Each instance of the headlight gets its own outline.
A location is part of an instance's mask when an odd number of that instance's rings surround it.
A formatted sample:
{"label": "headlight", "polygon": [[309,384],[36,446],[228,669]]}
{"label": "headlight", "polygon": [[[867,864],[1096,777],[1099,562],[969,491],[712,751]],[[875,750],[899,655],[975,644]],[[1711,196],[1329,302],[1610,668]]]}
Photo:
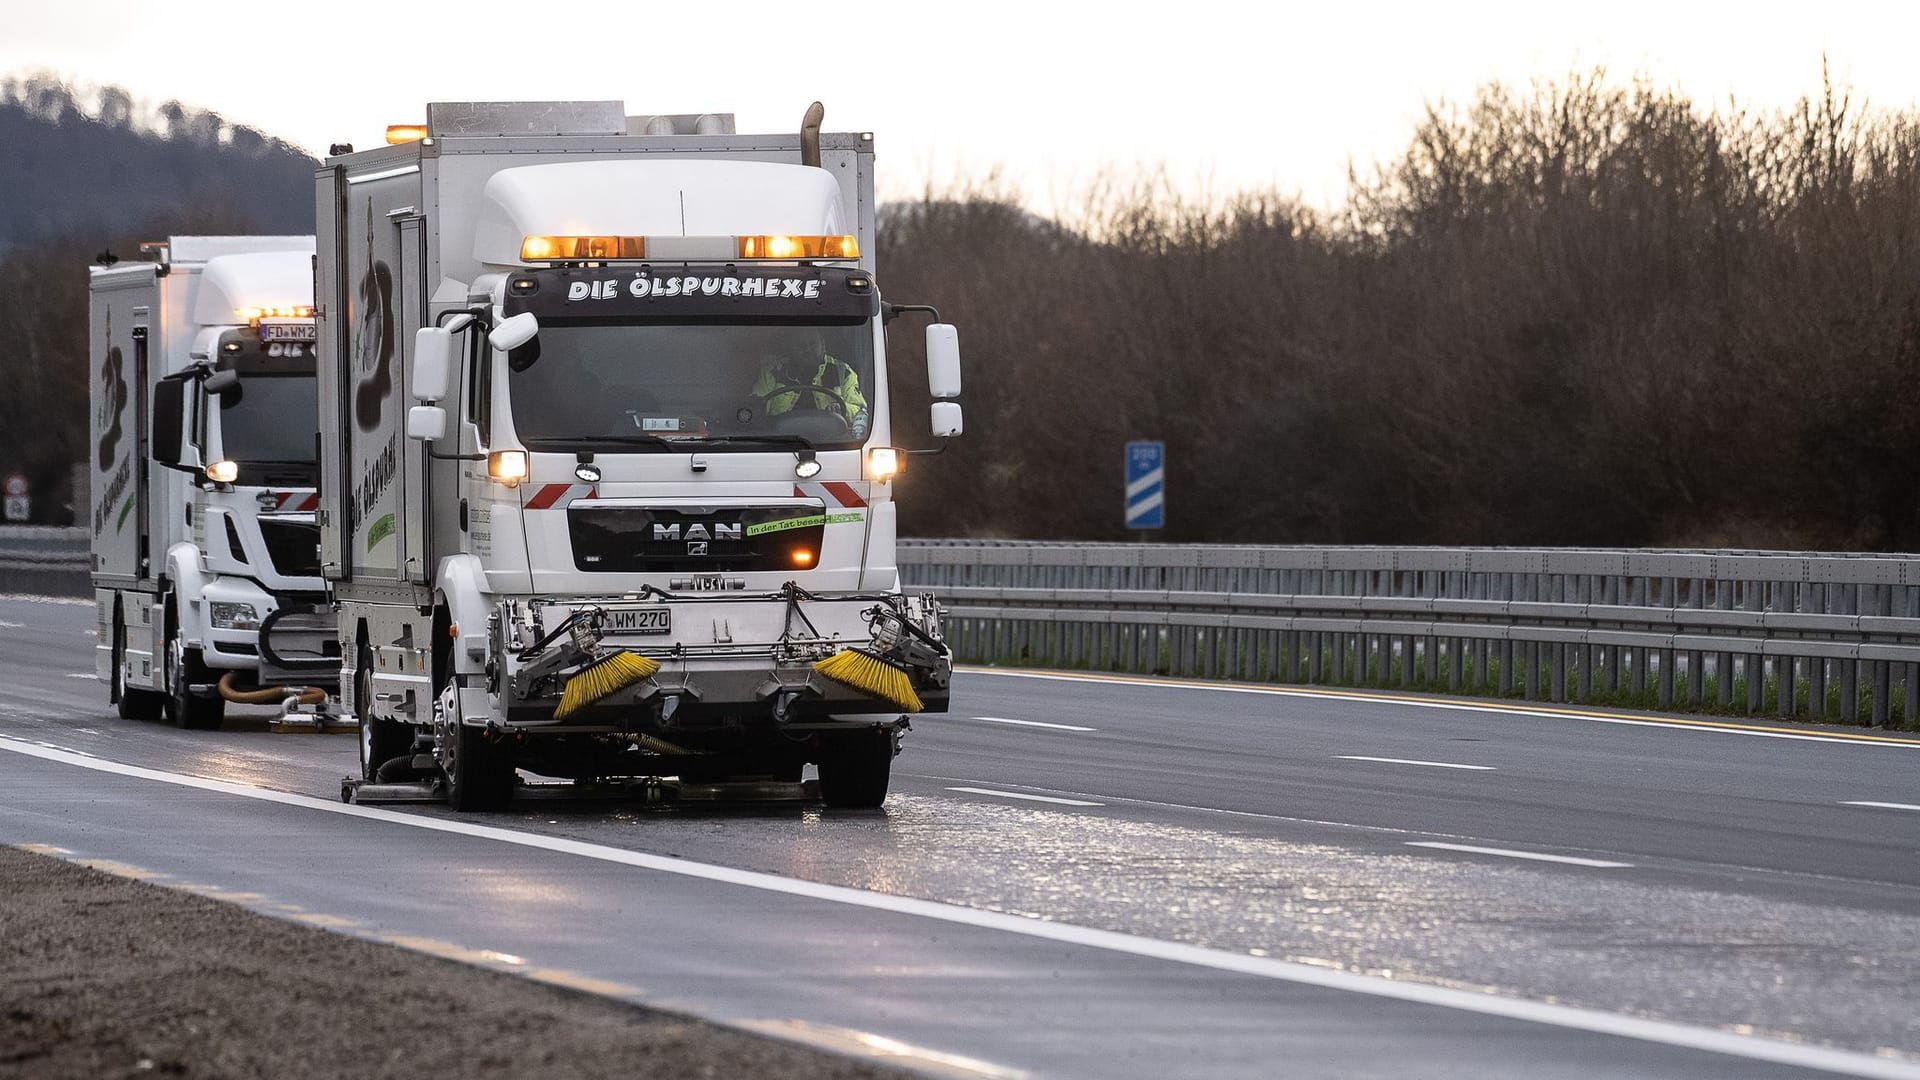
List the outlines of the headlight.
{"label": "headlight", "polygon": [[491,452],[488,457],[488,473],[491,478],[509,487],[517,485],[528,476],[527,454],[523,451],[513,450],[504,450]]}
{"label": "headlight", "polygon": [[904,455],[896,448],[883,446],[873,448],[868,452],[867,463],[867,472],[869,479],[878,482],[888,482],[902,469]]}
{"label": "headlight", "polygon": [[225,602],[215,601],[210,603],[210,619],[213,626],[218,629],[239,630],[257,630],[260,625],[260,619],[256,610],[251,604],[239,602]]}

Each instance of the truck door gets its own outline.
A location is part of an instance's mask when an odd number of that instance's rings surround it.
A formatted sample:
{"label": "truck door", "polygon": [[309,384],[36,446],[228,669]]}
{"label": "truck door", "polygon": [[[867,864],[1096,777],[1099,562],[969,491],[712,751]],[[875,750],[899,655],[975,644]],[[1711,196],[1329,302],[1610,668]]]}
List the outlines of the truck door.
{"label": "truck door", "polygon": [[[424,218],[415,212],[391,219],[398,232],[396,282],[401,331],[395,344],[402,357],[400,383],[401,389],[396,395],[396,412],[404,414],[406,405],[413,400],[407,390],[410,385],[415,341],[413,330],[426,325],[427,295]],[[431,520],[427,454],[429,443],[416,439],[401,439],[403,505],[409,509],[402,517],[401,560],[406,578],[416,584],[430,584],[434,570],[428,532]]]}

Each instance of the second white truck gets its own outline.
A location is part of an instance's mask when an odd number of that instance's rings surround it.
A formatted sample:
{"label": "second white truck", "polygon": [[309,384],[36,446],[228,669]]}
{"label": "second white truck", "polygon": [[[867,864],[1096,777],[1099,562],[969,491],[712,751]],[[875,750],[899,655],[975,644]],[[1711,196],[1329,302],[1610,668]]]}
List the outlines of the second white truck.
{"label": "second white truck", "polygon": [[320,575],[316,525],[318,424],[312,308],[313,239],[300,236],[178,236],[151,246],[150,259],[93,267],[90,278],[92,436],[92,570],[98,629],[96,669],[124,718],[166,717],[183,728],[218,728],[229,701],[280,702],[289,684],[319,702],[338,679],[325,581]]}
{"label": "second white truck", "polygon": [[895,561],[894,479],[914,444],[960,434],[958,335],[937,320],[927,331],[932,430],[900,432],[891,413],[884,324],[931,308],[886,303],[874,274],[873,140],[869,134],[820,134],[817,105],[796,134],[735,135],[730,116],[627,116],[620,102],[434,103],[423,127],[382,148],[330,157],[317,177],[322,569],[335,586],[343,693],[361,728],[362,780],[434,785],[460,811],[505,807],[525,772],[583,782],[673,776],[683,783],[798,782],[811,763],[827,805],[870,808],[882,802],[908,713],[945,711],[951,662],[933,597],[903,594]]}

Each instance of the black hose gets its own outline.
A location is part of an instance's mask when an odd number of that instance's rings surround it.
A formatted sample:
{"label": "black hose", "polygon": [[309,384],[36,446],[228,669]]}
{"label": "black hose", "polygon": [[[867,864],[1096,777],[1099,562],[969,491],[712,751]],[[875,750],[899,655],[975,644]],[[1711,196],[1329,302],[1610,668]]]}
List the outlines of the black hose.
{"label": "black hose", "polygon": [[262,656],[275,665],[288,670],[307,670],[320,671],[339,668],[339,661],[333,658],[323,658],[315,660],[288,660],[280,656],[272,647],[270,640],[272,628],[285,616],[296,613],[307,614],[323,613],[328,610],[324,605],[304,604],[277,608],[263,619],[258,631],[258,647]]}

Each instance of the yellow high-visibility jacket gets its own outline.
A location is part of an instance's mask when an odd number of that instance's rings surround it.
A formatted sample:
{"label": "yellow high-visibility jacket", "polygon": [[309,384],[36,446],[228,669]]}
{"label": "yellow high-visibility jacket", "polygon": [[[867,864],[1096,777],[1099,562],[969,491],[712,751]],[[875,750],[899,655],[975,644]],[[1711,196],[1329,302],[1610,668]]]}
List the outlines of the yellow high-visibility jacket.
{"label": "yellow high-visibility jacket", "polygon": [[810,407],[843,415],[855,437],[864,437],[867,428],[868,404],[860,389],[858,376],[848,365],[827,354],[808,378],[792,378],[783,373],[781,364],[770,364],[762,372],[751,391],[755,397],[766,399],[766,415],[780,415],[799,407],[801,391],[789,390],[774,394],[775,388],[800,384],[816,386],[833,393],[812,393]]}

